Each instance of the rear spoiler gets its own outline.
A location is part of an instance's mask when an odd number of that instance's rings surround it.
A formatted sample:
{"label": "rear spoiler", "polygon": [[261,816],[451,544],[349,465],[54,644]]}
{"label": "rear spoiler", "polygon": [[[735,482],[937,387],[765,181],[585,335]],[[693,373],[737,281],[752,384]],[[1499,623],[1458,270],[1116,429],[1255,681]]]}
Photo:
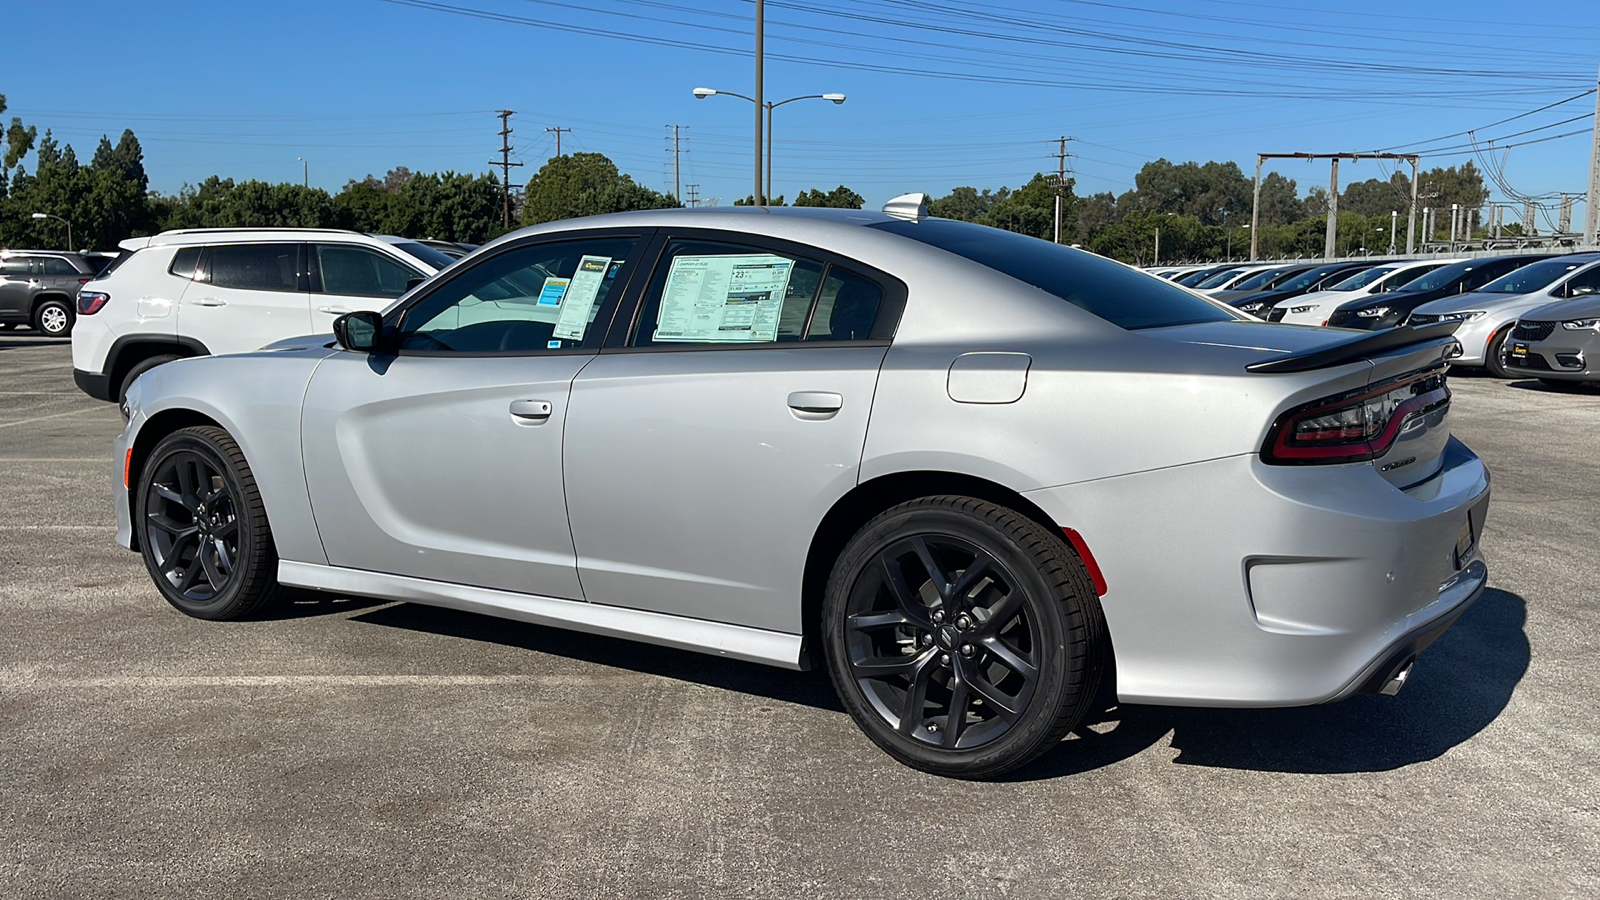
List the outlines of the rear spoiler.
{"label": "rear spoiler", "polygon": [[1456,355],[1448,352],[1447,348],[1454,343],[1453,335],[1461,322],[1440,322],[1423,326],[1403,326],[1360,335],[1338,344],[1280,356],[1246,365],[1246,370],[1253,373],[1275,373],[1308,371],[1358,361],[1386,351],[1402,347],[1421,349],[1427,345],[1435,345],[1445,351],[1442,355],[1446,358]]}

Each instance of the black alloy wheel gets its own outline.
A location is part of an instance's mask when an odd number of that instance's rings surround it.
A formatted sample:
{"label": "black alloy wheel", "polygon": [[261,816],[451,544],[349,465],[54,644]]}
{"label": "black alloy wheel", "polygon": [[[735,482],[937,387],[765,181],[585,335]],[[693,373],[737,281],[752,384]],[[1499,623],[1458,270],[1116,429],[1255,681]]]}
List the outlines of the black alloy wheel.
{"label": "black alloy wheel", "polygon": [[1037,523],[1010,510],[974,498],[936,497],[903,503],[870,522],[850,541],[831,580],[824,610],[830,674],[846,706],[869,737],[902,762],[937,774],[967,778],[993,777],[1020,766],[1049,749],[1083,718],[1096,693],[1104,650],[1102,614],[1081,562],[1066,544]]}
{"label": "black alloy wheel", "polygon": [[164,438],[150,454],[137,487],[134,521],[146,565],[159,591],[174,607],[191,616],[208,619],[235,619],[255,612],[275,599],[279,590],[275,580],[277,558],[258,491],[238,446],[224,430],[213,426],[182,429]]}

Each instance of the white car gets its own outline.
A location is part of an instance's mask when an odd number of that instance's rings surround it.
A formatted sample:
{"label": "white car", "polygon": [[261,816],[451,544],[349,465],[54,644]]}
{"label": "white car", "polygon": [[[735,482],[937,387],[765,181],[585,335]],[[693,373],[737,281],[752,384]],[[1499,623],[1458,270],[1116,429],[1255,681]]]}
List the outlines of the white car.
{"label": "white car", "polygon": [[387,305],[420,280],[450,265],[452,258],[409,239],[348,231],[289,228],[179,230],[123,241],[120,257],[78,292],[72,342],[74,377],[78,387],[97,399],[120,401],[132,381],[149,368],[178,358],[250,351],[289,337],[329,332],[335,317],[355,310]]}
{"label": "white car", "polygon": [[1269,312],[1268,321],[1319,326],[1325,325],[1332,312],[1344,303],[1371,295],[1394,291],[1413,280],[1442,266],[1464,261],[1456,258],[1407,261],[1383,264],[1359,272],[1325,290],[1300,296],[1284,302]]}

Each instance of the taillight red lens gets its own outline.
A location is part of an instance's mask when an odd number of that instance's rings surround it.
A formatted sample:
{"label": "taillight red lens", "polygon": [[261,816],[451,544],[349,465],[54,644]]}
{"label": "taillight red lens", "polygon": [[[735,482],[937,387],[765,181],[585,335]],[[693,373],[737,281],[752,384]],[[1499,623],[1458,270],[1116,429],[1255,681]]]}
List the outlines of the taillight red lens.
{"label": "taillight red lens", "polygon": [[1307,404],[1285,414],[1273,425],[1261,454],[1264,461],[1277,464],[1328,464],[1369,460],[1387,453],[1407,419],[1446,406],[1451,398],[1442,370],[1437,369],[1403,376],[1377,386]]}
{"label": "taillight red lens", "polygon": [[79,315],[84,316],[95,314],[109,301],[110,297],[107,293],[92,291],[80,290],[77,296],[77,311]]}

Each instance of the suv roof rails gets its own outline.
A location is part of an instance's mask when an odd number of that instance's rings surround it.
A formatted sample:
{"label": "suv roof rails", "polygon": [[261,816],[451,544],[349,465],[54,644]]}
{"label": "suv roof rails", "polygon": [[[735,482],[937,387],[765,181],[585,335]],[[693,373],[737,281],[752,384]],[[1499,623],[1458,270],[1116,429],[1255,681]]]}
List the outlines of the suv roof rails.
{"label": "suv roof rails", "polygon": [[365,234],[354,230],[328,227],[268,226],[236,226],[226,227],[170,229],[159,233],[156,237],[169,235],[184,234],[199,234],[225,232],[252,231],[321,232],[332,232],[348,234]]}

